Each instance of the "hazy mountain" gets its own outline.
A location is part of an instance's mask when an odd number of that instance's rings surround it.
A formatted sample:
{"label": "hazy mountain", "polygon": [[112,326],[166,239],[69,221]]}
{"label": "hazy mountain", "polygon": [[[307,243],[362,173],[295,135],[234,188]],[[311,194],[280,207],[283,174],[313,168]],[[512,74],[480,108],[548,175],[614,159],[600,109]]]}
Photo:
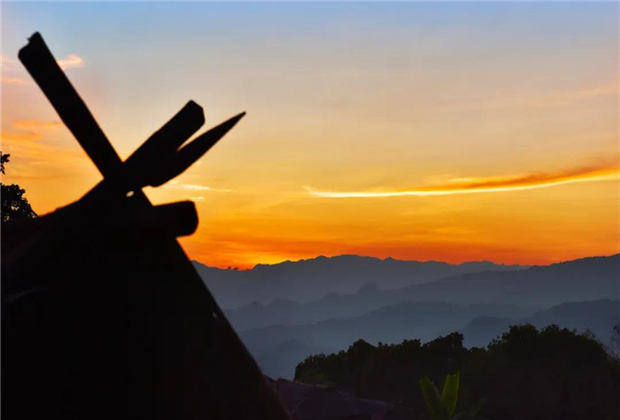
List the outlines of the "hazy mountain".
{"label": "hazy mountain", "polygon": [[358,317],[341,319],[332,319],[311,324],[294,326],[286,325],[273,325],[268,327],[252,329],[240,332],[240,337],[252,353],[267,375],[279,375],[285,377],[293,377],[295,364],[288,361],[278,362],[271,349],[278,349],[286,343],[294,342],[298,353],[303,354],[306,348],[315,349],[314,353],[321,352],[333,352],[345,348],[351,343],[361,338],[372,343],[382,342],[391,343],[413,338],[428,340],[435,338],[445,330],[456,331],[475,318],[482,315],[489,315],[499,317],[517,317],[535,312],[512,305],[479,304],[464,306],[441,302],[406,302],[381,308]]}
{"label": "hazy mountain", "polygon": [[620,298],[620,255],[582,259],[541,267],[534,267],[517,271],[487,271],[450,277],[424,284],[411,286],[395,290],[380,290],[376,284],[367,284],[354,294],[344,294],[329,293],[320,299],[302,304],[287,300],[277,299],[266,305],[255,302],[226,312],[229,319],[237,330],[262,327],[275,324],[292,325],[312,323],[329,319],[355,317],[376,309],[405,301],[439,301],[464,304],[487,302],[515,304],[524,307],[541,309],[566,302],[576,301]]}
{"label": "hazy mountain", "polygon": [[[290,301],[280,300],[275,300],[266,305],[255,302],[237,309],[226,311],[227,317],[237,331],[274,325],[287,325],[291,326],[315,323],[326,320],[357,317],[378,309],[405,302],[405,298],[397,293],[390,293],[378,290],[375,284],[363,286],[358,293],[351,295],[345,295],[329,294],[319,300],[302,304]],[[510,306],[516,310],[509,316],[520,317],[534,313],[538,308],[523,305],[523,306]]]}
{"label": "hazy mountain", "polygon": [[331,257],[322,257],[294,262],[289,261],[272,265],[258,265],[249,270],[241,270],[210,268],[194,260],[194,265],[203,279],[222,307],[233,308],[256,301],[266,303],[279,299],[305,302],[319,299],[329,293],[348,294],[356,292],[367,283],[376,283],[380,289],[394,289],[406,286],[424,283],[454,275],[490,270],[505,271],[523,269],[523,266],[512,266],[483,261],[454,264],[433,261],[429,262],[405,261],[389,258],[383,259],[350,255]]}
{"label": "hazy mountain", "polygon": [[287,340],[289,341],[279,342],[273,345],[258,349],[254,355],[256,360],[260,360],[260,366],[264,373],[273,378],[293,378],[295,369],[298,363],[313,354],[324,352],[325,348],[321,349],[307,345],[298,340]]}
{"label": "hazy mountain", "polygon": [[464,304],[482,302],[489,302],[548,307],[567,302],[606,299],[620,299],[620,254],[607,257],[592,257],[545,266],[535,267],[517,271],[489,271],[459,275],[420,285],[411,286],[395,291],[383,292],[401,300],[439,300]]}
{"label": "hazy mountain", "polygon": [[485,346],[493,339],[499,336],[502,332],[506,331],[509,325],[529,323],[537,327],[543,327],[554,323],[566,328],[575,329],[579,332],[589,330],[594,333],[598,340],[605,344],[609,342],[614,324],[620,323],[620,300],[598,300],[597,301],[575,302],[565,303],[546,310],[542,310],[529,317],[522,318],[515,321],[504,317],[493,317],[485,316],[477,317],[459,331],[465,335],[464,345],[468,347],[475,346]]}
{"label": "hazy mountain", "polygon": [[459,305],[440,302],[408,302],[382,308],[354,318],[334,319],[301,326],[276,325],[243,331],[239,335],[267,375],[291,378],[294,373],[295,357],[300,356],[299,361],[310,354],[335,352],[347,348],[349,344],[359,339],[375,344],[379,342],[396,343],[416,338],[425,342],[457,330],[465,334],[465,346],[484,346],[503,332],[511,325],[530,323],[538,327],[542,327],[552,324],[581,331],[590,330],[603,342],[607,342],[615,324],[620,322],[620,301],[600,300],[598,301],[567,303],[523,317],[525,309],[517,306],[493,304]]}
{"label": "hazy mountain", "polygon": [[276,324],[287,325],[296,325],[312,323],[334,318],[344,318],[358,316],[375,309],[395,303],[391,296],[381,292],[374,283],[363,286],[357,293],[350,295],[339,295],[331,292],[318,300],[301,304],[296,302],[280,299],[276,299],[268,304],[261,304],[257,302],[242,306],[236,309],[226,310],[227,317],[237,330],[262,327]]}

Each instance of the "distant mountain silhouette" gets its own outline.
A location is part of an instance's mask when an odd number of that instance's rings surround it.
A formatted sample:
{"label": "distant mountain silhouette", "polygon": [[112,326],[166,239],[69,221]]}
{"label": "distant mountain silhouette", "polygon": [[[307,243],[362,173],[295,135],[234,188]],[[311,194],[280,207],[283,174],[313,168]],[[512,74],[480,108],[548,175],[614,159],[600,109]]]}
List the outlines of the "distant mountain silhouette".
{"label": "distant mountain silhouette", "polygon": [[541,307],[548,307],[567,302],[606,299],[620,299],[620,254],[607,257],[591,257],[545,266],[537,266],[523,270],[506,272],[492,271],[459,275],[426,284],[407,287],[391,293],[402,300],[441,300],[464,304],[483,302],[489,302],[513,304],[524,304]]}
{"label": "distant mountain silhouette", "polygon": [[293,378],[292,371],[293,373],[298,363],[310,355],[319,353],[325,350],[320,348],[307,345],[299,340],[289,340],[282,342],[277,342],[272,346],[268,346],[257,351],[255,356],[260,362],[261,369],[270,376],[276,378]]}
{"label": "distant mountain silhouette", "polygon": [[293,262],[288,261],[272,265],[259,264],[249,270],[228,270],[209,267],[194,260],[194,265],[201,276],[220,304],[225,308],[235,308],[242,305],[254,302],[268,303],[275,299],[282,299],[303,302],[319,299],[329,293],[348,294],[356,292],[367,283],[376,283],[380,289],[396,289],[406,286],[420,284],[451,276],[488,270],[509,271],[527,268],[523,266],[496,264],[488,261],[454,264],[432,261],[428,262],[406,261],[389,258],[383,259],[350,255],[342,255],[334,257],[320,257]]}
{"label": "distant mountain silhouette", "polygon": [[239,335],[267,375],[291,378],[294,373],[295,356],[305,357],[310,354],[335,352],[346,348],[352,342],[362,339],[370,343],[399,343],[406,339],[419,339],[427,341],[454,331],[459,331],[464,334],[466,347],[484,346],[508,329],[510,325],[530,323],[538,327],[554,324],[582,332],[589,328],[602,343],[608,342],[613,326],[620,321],[620,301],[600,300],[596,301],[567,303],[525,316],[528,309],[512,305],[482,304],[464,306],[440,302],[402,303],[382,308],[354,318],[334,319],[301,326],[276,325],[243,331]]}
{"label": "distant mountain silhouette", "polygon": [[512,304],[524,307],[541,309],[566,302],[576,301],[620,298],[620,254],[609,257],[596,257],[577,260],[541,267],[533,267],[517,271],[487,271],[454,276],[423,284],[392,290],[380,290],[376,284],[367,284],[353,294],[342,294],[330,293],[317,300],[301,304],[289,300],[277,299],[266,305],[255,302],[225,312],[237,330],[262,327],[275,324],[292,325],[312,323],[334,318],[346,318],[359,316],[370,311],[402,302],[437,301],[465,304],[484,302]]}
{"label": "distant mountain silhouette", "polygon": [[[273,351],[280,355],[282,347],[287,343],[295,342],[295,354],[306,355],[322,352],[334,352],[345,348],[351,343],[361,338],[375,344],[379,342],[393,343],[412,338],[419,338],[425,341],[434,339],[445,330],[456,331],[475,318],[482,315],[516,318],[534,313],[534,309],[508,305],[483,304],[463,306],[442,302],[406,302],[374,310],[359,317],[340,319],[333,319],[305,325],[277,325],[241,331],[239,335],[264,371],[268,375],[292,378],[296,364],[292,360],[278,362]],[[314,352],[307,350],[314,348]]]}
{"label": "distant mountain silhouette", "polygon": [[598,300],[597,301],[573,302],[558,305],[546,310],[539,311],[531,316],[515,320],[507,318],[483,316],[475,318],[459,331],[465,336],[464,345],[468,347],[477,347],[484,346],[507,329],[509,325],[522,324],[531,324],[539,328],[552,324],[556,324],[566,328],[575,329],[579,332],[584,332],[588,330],[594,334],[598,340],[605,344],[609,342],[613,326],[620,322],[620,300]]}
{"label": "distant mountain silhouette", "polygon": [[292,376],[294,366],[291,359],[279,364],[272,350],[281,353],[285,342],[292,348],[291,354],[307,354],[311,348],[326,352],[338,351],[360,338],[375,344],[380,341],[391,343],[413,338],[428,340],[460,329],[464,334],[468,345],[485,345],[512,324],[528,322],[540,327],[554,323],[564,327],[581,329],[590,328],[605,341],[619,315],[620,255],[588,258],[541,267],[534,267],[517,271],[488,271],[459,275],[395,290],[381,290],[375,285],[366,285],[354,294],[342,295],[331,293],[318,300],[301,304],[285,300],[275,300],[267,305],[254,303],[226,312],[244,342],[268,374]]}

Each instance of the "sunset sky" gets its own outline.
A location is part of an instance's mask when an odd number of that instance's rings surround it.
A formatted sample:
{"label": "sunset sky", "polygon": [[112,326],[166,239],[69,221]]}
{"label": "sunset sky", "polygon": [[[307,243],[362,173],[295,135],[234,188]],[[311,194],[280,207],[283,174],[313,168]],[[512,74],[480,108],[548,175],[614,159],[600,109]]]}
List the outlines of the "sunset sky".
{"label": "sunset sky", "polygon": [[35,211],[42,214],[81,198],[101,177],[19,62],[16,54],[33,32],[39,31],[123,159],[191,99],[204,107],[208,128],[244,110],[248,115],[213,150],[174,182],[145,192],[156,204],[193,198],[201,218],[197,233],[180,241],[191,258],[212,266],[249,268],[256,264],[343,254],[454,262],[489,260],[501,263],[545,264],[579,257],[620,253],[619,3],[176,3],[3,3],[2,8],[1,149],[12,157],[2,182],[20,184]]}

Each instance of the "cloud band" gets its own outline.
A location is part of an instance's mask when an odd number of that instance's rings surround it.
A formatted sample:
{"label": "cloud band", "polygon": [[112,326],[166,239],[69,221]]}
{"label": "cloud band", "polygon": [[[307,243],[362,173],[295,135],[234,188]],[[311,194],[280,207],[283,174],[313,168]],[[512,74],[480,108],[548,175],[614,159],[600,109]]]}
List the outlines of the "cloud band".
{"label": "cloud band", "polygon": [[568,184],[614,180],[620,180],[620,170],[619,166],[603,165],[593,165],[555,172],[523,174],[519,175],[498,177],[462,178],[449,180],[443,184],[400,190],[364,191],[321,191],[308,186],[304,187],[309,194],[315,197],[326,198],[380,198],[413,196],[417,197],[440,196],[466,194],[504,192],[530,190],[550,187]]}

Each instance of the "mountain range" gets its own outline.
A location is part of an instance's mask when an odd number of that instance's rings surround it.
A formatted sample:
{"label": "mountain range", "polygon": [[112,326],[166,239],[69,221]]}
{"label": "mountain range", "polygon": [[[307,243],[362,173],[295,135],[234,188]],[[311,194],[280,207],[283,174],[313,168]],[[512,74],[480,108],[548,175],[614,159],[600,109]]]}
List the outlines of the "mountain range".
{"label": "mountain range", "polygon": [[281,299],[276,299],[267,304],[255,302],[225,311],[234,328],[241,330],[277,324],[294,325],[312,323],[333,318],[355,317],[382,307],[403,302],[431,301],[462,304],[491,303],[511,304],[531,309],[541,309],[567,302],[604,299],[618,299],[620,295],[620,254],[608,257],[593,257],[540,267],[534,267],[513,271],[487,271],[452,276],[423,284],[414,285],[392,290],[382,290],[374,283],[366,284],[355,293],[347,294],[328,293],[320,299],[303,303]]}
{"label": "mountain range", "polygon": [[[444,263],[418,263],[347,256],[317,259],[259,268],[260,276],[253,271],[217,270],[218,275],[225,273],[233,280],[227,285],[224,277],[205,279],[216,298],[238,303],[249,299],[252,291],[261,291],[254,301],[225,311],[227,316],[266,374],[276,377],[292,378],[297,364],[310,354],[334,352],[347,348],[349,344],[359,339],[374,343],[397,343],[409,338],[427,341],[454,331],[463,332],[466,346],[484,346],[513,324],[531,323],[538,327],[554,324],[583,331],[588,329],[603,341],[608,340],[612,329],[620,320],[620,254],[604,257],[593,257],[544,266],[501,266],[497,269],[488,269],[487,263],[473,263],[455,267]],[[289,272],[291,284],[282,292],[271,291],[277,298],[267,299],[268,291],[285,282]],[[294,293],[303,284],[301,279],[316,279],[316,284],[303,288],[299,296]],[[409,265],[399,263],[411,263],[411,272],[417,271],[417,276],[402,274]],[[203,276],[209,276],[212,269],[199,270]],[[483,271],[459,272],[459,270],[473,270],[475,266]],[[392,280],[389,273],[396,273],[401,277]],[[267,273],[276,273],[273,282]],[[386,267],[384,275],[378,267]],[[350,273],[342,267],[352,267]],[[448,275],[440,277],[441,270]],[[320,298],[311,298],[325,292]]]}
{"label": "mountain range", "polygon": [[406,302],[382,308],[354,318],[335,319],[299,326],[288,326],[278,325],[241,331],[240,337],[266,374],[275,377],[292,378],[297,364],[311,354],[336,352],[345,348],[360,338],[370,343],[399,343],[406,339],[420,339],[423,343],[458,330],[465,335],[464,344],[468,347],[483,347],[513,325],[528,323],[541,327],[553,324],[583,332],[589,329],[605,345],[611,337],[613,326],[620,323],[620,300],[600,300],[593,301],[567,303],[536,312],[528,316],[510,316],[521,314],[526,310],[517,306],[485,304],[471,305],[458,305],[442,302]]}
{"label": "mountain range", "polygon": [[528,268],[524,266],[496,264],[487,261],[452,264],[434,261],[426,262],[395,260],[391,258],[382,259],[352,255],[343,255],[334,257],[319,257],[295,262],[287,261],[272,265],[259,264],[248,270],[222,269],[209,267],[194,260],[194,266],[218,301],[223,308],[233,308],[253,302],[268,303],[275,299],[292,300],[298,302],[305,302],[319,299],[329,293],[347,294],[356,292],[367,283],[377,283],[381,289],[393,289],[424,283],[451,276],[488,270],[499,271],[510,271]]}
{"label": "mountain range", "polygon": [[531,324],[539,328],[553,324],[568,328],[575,329],[581,332],[589,331],[596,336],[598,340],[606,344],[610,341],[613,328],[620,320],[620,300],[597,300],[595,301],[573,302],[566,303],[552,307],[546,310],[538,311],[531,316],[522,318],[516,320],[505,317],[483,316],[478,317],[469,322],[460,332],[464,335],[464,345],[468,347],[481,347],[486,345],[493,339],[508,329],[509,325],[520,324]]}

